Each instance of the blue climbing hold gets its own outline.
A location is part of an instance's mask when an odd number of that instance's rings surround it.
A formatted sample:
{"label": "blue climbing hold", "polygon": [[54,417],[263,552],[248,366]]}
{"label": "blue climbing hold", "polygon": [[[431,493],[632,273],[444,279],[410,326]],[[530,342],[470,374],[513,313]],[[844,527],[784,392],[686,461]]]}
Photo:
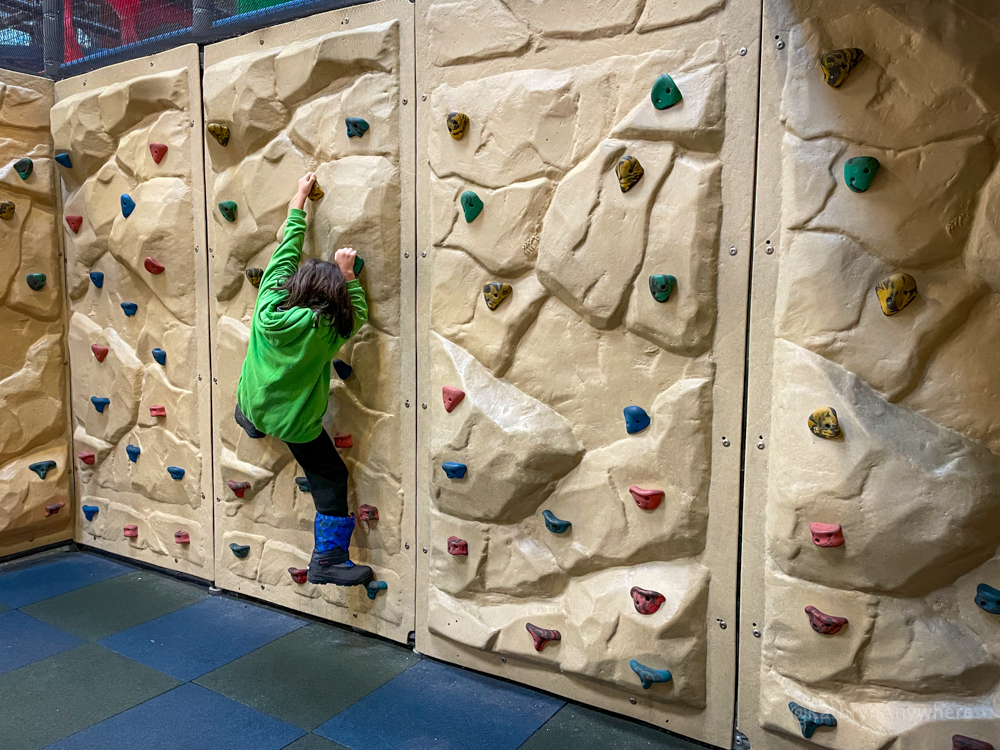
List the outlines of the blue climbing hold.
{"label": "blue climbing hold", "polygon": [[132,444],[128,444],[126,448],[126,452],[131,462],[135,463],[137,459],[141,452],[140,447]]}
{"label": "blue climbing hold", "polygon": [[790,702],[788,706],[790,710],[799,722],[802,735],[807,739],[811,738],[816,729],[823,726],[837,727],[837,719],[831,714],[819,713],[801,706],[794,702]]}
{"label": "blue climbing hold", "polygon": [[55,469],[57,465],[55,461],[51,460],[47,460],[30,464],[28,468],[37,474],[41,479],[45,480],[48,471]]}
{"label": "blue climbing hold", "polygon": [[545,525],[550,532],[557,534],[561,534],[566,532],[572,526],[571,522],[560,519],[549,510],[545,510],[542,514]]}
{"label": "blue climbing hold", "polygon": [[977,587],[977,593],[975,599],[975,603],[985,612],[996,615],[1000,615],[1000,591],[985,583],[980,583]]}
{"label": "blue climbing hold", "polygon": [[89,275],[91,280],[95,287],[99,289],[103,287],[104,279],[104,273],[97,271],[92,271]]}
{"label": "blue climbing hold", "polygon": [[363,137],[369,129],[369,125],[367,121],[361,118],[351,117],[347,117],[345,121],[347,129],[347,134],[349,138],[359,137]]}
{"label": "blue climbing hold", "polygon": [[120,200],[122,213],[123,217],[128,218],[135,209],[136,205],[133,199],[127,194],[122,194]]}
{"label": "blue climbing hold", "polygon": [[672,675],[670,671],[665,669],[655,669],[644,665],[633,659],[629,663],[630,668],[638,675],[643,689],[649,689],[653,683],[663,683],[672,681]]}
{"label": "blue climbing hold", "polygon": [[334,369],[341,380],[346,380],[351,376],[353,369],[349,364],[339,359],[333,359],[333,365]]}
{"label": "blue climbing hold", "polygon": [[166,358],[166,353],[163,349],[159,348],[153,348],[152,351],[152,355],[155,361],[159,364],[165,366]]}
{"label": "blue climbing hold", "polygon": [[68,169],[72,168],[72,163],[70,155],[68,152],[63,151],[55,154],[55,161],[62,166]]}
{"label": "blue climbing hold", "polygon": [[244,559],[248,556],[251,549],[249,545],[240,545],[236,543],[231,543],[229,546],[234,555],[235,556],[240,559]]}
{"label": "blue climbing hold", "polygon": [[95,396],[90,399],[98,413],[103,413],[106,406],[110,405],[110,399],[105,397],[97,397]]}
{"label": "blue climbing hold", "polygon": [[387,583],[384,581],[370,581],[367,585],[367,595],[370,600],[374,600],[378,592],[381,591],[387,590]]}
{"label": "blue climbing hold", "polygon": [[169,474],[173,479],[178,480],[182,479],[186,471],[182,468],[174,466],[168,466],[167,470]]}
{"label": "blue climbing hold", "polygon": [[125,315],[130,317],[135,315],[138,307],[136,303],[126,302],[122,302],[121,307]]}
{"label": "blue climbing hold", "polygon": [[632,405],[624,408],[624,415],[628,434],[633,434],[641,432],[649,426],[650,422],[650,418],[646,412],[640,407]]}
{"label": "blue climbing hold", "polygon": [[467,473],[467,465],[457,462],[443,462],[442,467],[446,475],[450,479],[461,479],[465,477]]}
{"label": "blue climbing hold", "polygon": [[100,510],[98,506],[94,506],[84,505],[82,509],[87,521],[92,521],[99,511]]}
{"label": "blue climbing hold", "polygon": [[300,491],[304,493],[310,493],[310,490],[308,480],[304,477],[296,477],[295,480],[297,486]]}

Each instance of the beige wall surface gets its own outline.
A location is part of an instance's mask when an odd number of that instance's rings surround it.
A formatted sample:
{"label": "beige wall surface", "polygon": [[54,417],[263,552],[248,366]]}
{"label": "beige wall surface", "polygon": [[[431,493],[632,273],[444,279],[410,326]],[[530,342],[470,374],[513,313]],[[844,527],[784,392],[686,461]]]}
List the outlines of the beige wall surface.
{"label": "beige wall surface", "polygon": [[[413,120],[412,5],[405,0],[388,0],[304,19],[205,48],[205,121],[228,126],[231,138],[226,146],[206,134],[214,370],[215,468],[217,583],[221,586],[404,642],[413,629],[415,504],[413,486],[414,437],[413,242]],[[250,439],[233,419],[235,395],[248,340],[250,320],[257,292],[245,275],[246,268],[264,268],[277,245],[298,178],[312,170],[325,196],[307,204],[308,222],[303,256],[331,260],[337,248],[351,245],[366,262],[360,278],[369,302],[370,320],[337,356],[354,369],[348,380],[333,376],[325,426],[330,434],[351,435],[351,447],[340,450],[350,472],[350,509],[355,513],[362,504],[377,507],[378,519],[354,531],[351,559],[371,566],[388,588],[371,601],[362,587],[346,588],[294,582],[288,568],[305,569],[313,546],[314,501],[295,484],[302,472],[283,443],[275,438]],[[363,117],[371,127],[362,138],[348,138],[345,117]],[[237,204],[236,222],[224,219],[216,204],[229,199]],[[229,545],[249,545],[250,553],[239,559]],[[242,499],[227,484],[249,482]]]}
{"label": "beige wall surface", "polygon": [[[73,537],[73,512],[70,483],[68,384],[65,363],[65,297],[63,289],[63,264],[57,232],[58,198],[55,190],[49,117],[54,95],[52,81],[8,71],[0,71],[0,202],[13,204],[13,212],[0,218],[0,434],[0,557]],[[31,172],[23,180],[13,165],[25,158],[31,159]],[[44,284],[36,290],[27,284],[29,274],[44,274]],[[32,276],[32,283],[37,287],[42,279]],[[45,469],[48,461],[55,462],[55,468]],[[28,466],[42,464],[35,472]]]}
{"label": "beige wall surface", "polygon": [[[997,164],[1000,43],[995,7],[988,3],[890,2],[871,4],[769,0],[765,5],[758,196],[755,237],[742,592],[739,726],[755,748],[829,747],[844,750],[931,750],[950,747],[953,734],[1000,745],[1000,617],[976,606],[979,584],[1000,588],[1000,400],[1000,260]],[[906,272],[916,281],[917,297],[896,314],[884,316],[874,289],[883,278]],[[862,48],[864,57],[839,89],[826,85],[819,55],[841,48]],[[845,182],[845,161],[858,156],[876,157],[881,165],[868,191],[853,193]],[[842,437],[828,440],[811,433],[808,416],[823,407],[835,408]],[[805,739],[789,702],[836,719]],[[840,524],[843,544],[821,547],[813,541],[812,523]],[[811,621],[806,606],[848,621],[837,633]]]}
{"label": "beige wall surface", "polygon": [[[667,3],[466,0],[417,4],[419,278],[418,335],[420,354],[418,649],[423,653],[524,682],[719,745],[730,743],[735,675],[735,589],[744,341],[756,102],[759,3],[694,0]],[[650,92],[660,74],[670,74],[684,99],[670,109],[655,109]],[[615,167],[625,154],[638,158],[645,176],[626,193],[620,189]],[[652,273],[676,276],[677,288],[665,304],[653,300],[648,283]],[[627,435],[623,409],[632,404],[648,412],[652,424],[642,432]],[[672,673],[672,681],[643,686],[630,661]],[[492,311],[485,302],[484,284],[509,284],[513,293]],[[658,608],[643,615],[632,599],[633,586],[653,591]],[[629,488],[662,491],[660,507],[641,509]],[[464,192],[473,191],[485,207],[469,223],[459,205]],[[462,140],[453,139],[445,122],[451,112],[467,114],[469,124]],[[573,525],[561,535],[546,529],[544,510]],[[528,625],[560,633],[537,650]],[[443,387],[461,390],[465,397],[450,411],[444,407]],[[444,462],[466,464],[465,478],[447,478]],[[467,543],[467,555],[448,553],[452,536]]]}
{"label": "beige wall surface", "polygon": [[[69,343],[73,384],[74,452],[94,453],[92,465],[77,459],[77,495],[80,505],[99,508],[89,522],[79,510],[75,539],[112,552],[211,580],[213,576],[213,543],[206,280],[200,120],[200,72],[197,46],[189,45],[154,56],[116,65],[57,83],[51,124],[56,152],[67,151],[73,166],[57,167],[63,182],[63,240],[67,256],[66,275],[70,304]],[[126,218],[121,195],[132,198],[135,210]],[[91,401],[92,397],[111,399],[101,414]],[[151,143],[168,146],[158,164]],[[147,268],[147,257],[165,267],[158,275]],[[137,304],[136,314],[127,316],[121,303]],[[134,462],[126,452],[129,445],[141,449]],[[163,365],[154,359],[154,348],[166,352]],[[136,526],[137,536],[125,537],[125,526]],[[164,406],[166,416],[153,416],[153,406]],[[89,274],[104,273],[100,289]],[[167,467],[183,469],[183,476],[175,479]],[[76,232],[69,217],[83,217]],[[190,541],[185,543],[174,535],[186,533]]]}

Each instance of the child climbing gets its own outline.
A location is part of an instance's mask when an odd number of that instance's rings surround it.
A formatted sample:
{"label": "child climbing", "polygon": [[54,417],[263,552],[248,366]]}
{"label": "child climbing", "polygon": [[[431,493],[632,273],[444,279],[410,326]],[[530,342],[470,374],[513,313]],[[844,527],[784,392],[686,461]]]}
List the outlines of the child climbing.
{"label": "child climbing", "polygon": [[356,523],[347,506],[347,469],[321,422],[327,407],[331,373],[331,360],[347,340],[368,320],[366,296],[353,271],[356,253],[347,247],[336,251],[333,263],[312,258],[299,267],[306,223],[305,202],[316,178],[309,172],[298,181],[298,189],[289,212],[283,236],[262,277],[253,316],[248,348],[237,390],[236,420],[252,439],[270,435],[284,441],[305,473],[316,508],[315,543],[306,580],[316,584],[365,585],[372,580],[372,568],[350,562],[349,543]]}

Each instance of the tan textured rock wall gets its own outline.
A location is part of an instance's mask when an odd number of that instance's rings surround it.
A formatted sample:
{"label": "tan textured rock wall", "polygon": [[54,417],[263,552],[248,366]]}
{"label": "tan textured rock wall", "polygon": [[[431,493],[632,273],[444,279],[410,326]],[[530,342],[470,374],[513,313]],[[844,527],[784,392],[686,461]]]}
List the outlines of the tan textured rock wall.
{"label": "tan textured rock wall", "polygon": [[[69,344],[72,373],[75,453],[93,453],[92,464],[77,457],[77,540],[119,554],[212,580],[213,576],[210,421],[202,151],[197,122],[200,91],[198,50],[190,45],[158,55],[110,67],[58,83],[52,116],[54,148],[69,155],[71,167],[57,166],[63,185],[62,233],[67,256],[66,277],[70,300]],[[91,401],[92,397],[111,399],[101,413]],[[134,210],[126,217],[122,194],[134,201]],[[158,164],[151,144],[168,147]],[[149,270],[147,257],[164,267],[160,274]],[[128,316],[121,304],[135,303],[136,314]],[[91,519],[84,517],[83,506],[99,509]],[[125,537],[125,526],[137,526],[137,536]],[[174,479],[167,467],[183,469],[183,476]],[[153,416],[153,406],[165,407],[165,416]],[[176,540],[176,532],[188,533],[188,543]],[[133,462],[128,445],[141,450]],[[154,349],[166,353],[162,363],[155,358]],[[99,287],[91,274],[104,274]]]}
{"label": "tan textured rock wall", "polygon": [[[449,0],[418,5],[418,149],[420,402],[418,487],[421,497],[417,643],[421,651],[607,708],[722,746],[730,742],[734,672],[735,567],[747,258],[752,190],[752,143],[756,103],[756,33],[759,5],[696,0],[666,3]],[[670,109],[655,109],[650,89],[661,74],[670,74],[684,99]],[[639,158],[645,176],[627,192],[621,191],[615,168],[625,154]],[[676,276],[677,288],[666,303],[655,302],[648,285],[653,273]],[[629,591],[635,586],[658,592],[664,601],[655,613],[640,613]],[[643,688],[631,661],[672,672],[672,681]],[[626,433],[623,407],[642,406],[652,423],[637,435]],[[489,282],[509,283],[513,293],[493,311],[487,306],[482,287]],[[663,503],[651,511],[637,506],[629,487],[661,490]],[[462,140],[453,139],[445,123],[450,112],[465,113],[470,122]],[[468,222],[459,201],[466,190],[475,192],[485,207]],[[561,635],[536,651],[528,623]],[[562,534],[546,529],[543,510],[573,524]],[[449,413],[441,388],[460,389],[465,398]],[[441,466],[448,461],[467,465],[465,478],[449,478]],[[448,553],[452,536],[467,542],[467,556]],[[469,34],[471,25],[491,33]]]}
{"label": "tan textured rock wall", "polygon": [[[413,249],[413,187],[412,4],[397,0],[312,17],[205,48],[204,120],[230,128],[228,146],[206,135],[207,153],[215,422],[217,585],[403,641],[413,629],[414,543],[413,441],[414,435]],[[231,417],[257,291],[244,275],[247,268],[264,268],[277,245],[298,178],[313,170],[325,197],[307,204],[308,224],[303,256],[331,260],[337,248],[351,245],[366,262],[360,278],[369,302],[370,320],[337,356],[354,369],[347,381],[333,375],[325,427],[330,434],[350,434],[353,446],[340,450],[350,472],[349,502],[352,513],[363,503],[377,508],[379,519],[354,532],[351,559],[371,566],[388,588],[371,601],[363,589],[295,583],[287,568],[305,568],[313,547],[314,501],[295,484],[302,472],[283,443],[271,437],[252,441]],[[363,117],[371,127],[362,138],[348,138],[345,117]],[[237,221],[228,223],[216,206],[225,199],[237,202]],[[242,498],[226,485],[229,481],[250,483]],[[247,557],[237,558],[229,544],[250,546]]]}
{"label": "tan textured rock wall", "polygon": [[[63,282],[63,264],[57,232],[58,209],[49,118],[54,96],[52,81],[7,71],[0,71],[0,202],[13,203],[13,216],[0,219],[0,374],[0,557],[73,537],[68,395],[65,343],[66,310]],[[31,173],[23,180],[13,165],[26,158],[31,160]],[[44,285],[37,290],[28,285],[28,274],[44,274]],[[45,472],[44,479],[29,465],[55,461],[55,467]]]}
{"label": "tan textured rock wall", "polygon": [[[755,747],[926,750],[949,747],[955,734],[997,744],[1000,739],[1000,615],[986,612],[974,603],[979,583],[1000,588],[1000,459],[997,349],[1000,342],[995,202],[1000,87],[995,78],[1000,28],[976,3],[887,2],[860,10],[856,3],[813,3],[782,0],[766,3],[764,39],[778,35],[785,47],[766,46],[761,99],[760,196],[754,277],[754,303],[749,430],[766,444],[766,451],[748,450],[740,726]],[[917,299],[893,316],[884,316],[875,292],[876,282],[901,271],[916,279]],[[839,89],[826,85],[819,64],[819,54],[841,47],[860,47],[866,56]],[[844,181],[845,162],[855,156],[874,156],[881,166],[867,192],[853,193]],[[811,434],[806,418],[819,407],[835,408],[843,437],[830,441]],[[835,716],[837,727],[821,727],[807,740],[788,703]],[[842,546],[817,547],[809,530],[816,522],[842,526]],[[811,627],[807,606],[849,621],[839,632],[823,634]]]}

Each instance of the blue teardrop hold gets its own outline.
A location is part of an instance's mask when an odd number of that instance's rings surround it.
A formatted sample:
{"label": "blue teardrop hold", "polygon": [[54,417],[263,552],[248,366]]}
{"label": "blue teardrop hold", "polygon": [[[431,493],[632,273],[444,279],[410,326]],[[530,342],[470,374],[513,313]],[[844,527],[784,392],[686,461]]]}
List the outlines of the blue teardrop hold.
{"label": "blue teardrop hold", "polygon": [[295,480],[296,484],[301,492],[306,493],[310,493],[309,484],[307,478],[303,477],[296,477]]}
{"label": "blue teardrop hold", "polygon": [[52,460],[47,460],[30,464],[28,468],[37,474],[40,478],[44,480],[48,472],[57,466],[56,462]]}
{"label": "blue teardrop hold", "polygon": [[72,167],[72,163],[70,155],[68,152],[63,151],[55,154],[55,161],[62,166],[68,169]]}
{"label": "blue teardrop hold", "polygon": [[96,288],[102,288],[104,281],[104,273],[97,271],[93,271],[89,273],[89,275],[92,282]]}
{"label": "blue teardrop hold", "polygon": [[174,466],[168,466],[167,470],[169,474],[173,479],[178,480],[182,479],[186,471],[182,468]]}
{"label": "blue teardrop hold", "polygon": [[672,675],[670,671],[665,669],[655,669],[644,665],[633,659],[629,663],[630,668],[638,675],[643,689],[649,689],[653,683],[660,683],[672,681]]}
{"label": "blue teardrop hold", "polygon": [[799,705],[793,701],[788,704],[789,709],[799,722],[802,736],[807,739],[811,738],[817,728],[825,726],[832,727],[837,727],[837,719],[831,714],[817,712]]}
{"label": "blue teardrop hold", "polygon": [[82,509],[87,521],[92,521],[99,511],[100,510],[98,506],[94,506],[84,505]]}
{"label": "blue teardrop hold", "polygon": [[374,600],[379,591],[387,590],[387,583],[384,581],[370,581],[367,585],[367,595],[370,600]]}
{"label": "blue teardrop hold", "polygon": [[121,307],[125,315],[130,317],[135,315],[138,307],[136,303],[126,302],[122,302]]}
{"label": "blue teardrop hold", "polygon": [[627,433],[632,434],[639,433],[648,427],[650,423],[650,418],[646,412],[639,406],[632,405],[625,408],[624,413]]}
{"label": "blue teardrop hold", "polygon": [[347,134],[349,138],[358,137],[363,137],[365,133],[369,130],[369,124],[363,118],[349,117],[345,119],[347,130]]}
{"label": "blue teardrop hold", "polygon": [[346,380],[351,376],[353,369],[349,364],[339,359],[334,359],[333,364],[334,369],[341,380]]}
{"label": "blue teardrop hold", "polygon": [[996,615],[1000,615],[1000,591],[984,582],[977,585],[977,592],[974,602],[985,612]]}
{"label": "blue teardrop hold", "polygon": [[248,556],[251,549],[249,545],[240,545],[236,543],[231,543],[229,546],[234,555],[235,556],[240,559],[244,559]]}
{"label": "blue teardrop hold", "polygon": [[467,473],[467,465],[457,462],[443,462],[442,467],[447,477],[451,479],[461,479],[465,477]]}
{"label": "blue teardrop hold", "polygon": [[159,348],[153,348],[152,351],[152,355],[155,361],[159,364],[165,366],[166,358],[166,353],[163,349]]}
{"label": "blue teardrop hold", "polygon": [[126,448],[126,452],[131,462],[135,463],[137,459],[141,452],[140,447],[135,445],[129,444]]}
{"label": "blue teardrop hold", "polygon": [[566,532],[572,526],[571,522],[560,519],[548,510],[541,512],[546,528],[551,532],[557,534],[561,534]]}
{"label": "blue teardrop hold", "polygon": [[129,217],[135,209],[136,205],[133,199],[127,194],[122,194],[120,199],[122,214],[125,218]]}
{"label": "blue teardrop hold", "polygon": [[103,413],[106,406],[110,404],[110,399],[105,397],[97,397],[95,396],[90,399],[98,413]]}

